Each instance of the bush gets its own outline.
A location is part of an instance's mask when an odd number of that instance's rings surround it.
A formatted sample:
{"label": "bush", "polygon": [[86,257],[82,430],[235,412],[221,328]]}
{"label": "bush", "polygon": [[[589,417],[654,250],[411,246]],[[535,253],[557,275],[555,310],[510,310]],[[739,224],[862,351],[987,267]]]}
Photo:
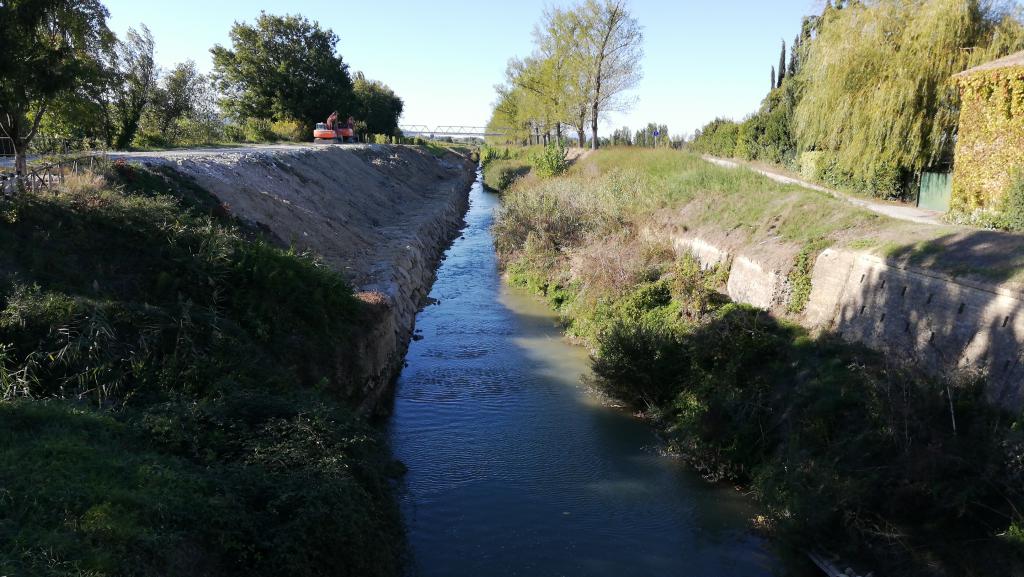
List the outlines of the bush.
{"label": "bush", "polygon": [[563,174],[567,169],[569,165],[567,158],[567,150],[561,143],[552,143],[531,154],[530,161],[534,173],[543,178],[547,178]]}
{"label": "bush", "polygon": [[501,155],[497,148],[485,145],[480,150],[480,165],[485,168],[492,161],[500,159]]}
{"label": "bush", "polygon": [[1024,169],[1016,169],[1013,174],[1003,202],[1004,225],[1007,230],[1018,232],[1024,232]]}
{"label": "bush", "polygon": [[243,124],[244,140],[248,142],[258,143],[274,141],[276,136],[273,130],[273,125],[271,121],[267,119],[253,118],[247,118]]}
{"label": "bush", "polygon": [[734,121],[726,119],[716,119],[697,131],[690,145],[691,149],[699,153],[723,157],[731,157],[736,151],[740,128],[739,124]]}
{"label": "bush", "polygon": [[802,177],[806,180],[813,181],[822,180],[822,160],[825,155],[823,151],[805,151],[800,155],[799,164],[799,170]]}
{"label": "bush", "polygon": [[229,124],[224,126],[223,131],[224,139],[229,142],[237,142],[235,143],[245,142],[246,138],[244,128],[234,124]]}
{"label": "bush", "polygon": [[303,142],[311,139],[302,123],[293,119],[285,119],[273,122],[271,129],[273,139],[288,142]]}
{"label": "bush", "polygon": [[192,118],[181,118],[176,121],[174,132],[175,142],[180,145],[187,146],[203,145],[219,142],[225,139],[227,129],[220,118],[214,114],[206,117],[200,116]]}
{"label": "bush", "polygon": [[832,243],[825,239],[817,239],[807,243],[795,257],[794,264],[787,277],[790,288],[790,295],[787,305],[787,312],[794,314],[802,313],[809,301],[812,289],[812,275],[816,259],[819,253]]}

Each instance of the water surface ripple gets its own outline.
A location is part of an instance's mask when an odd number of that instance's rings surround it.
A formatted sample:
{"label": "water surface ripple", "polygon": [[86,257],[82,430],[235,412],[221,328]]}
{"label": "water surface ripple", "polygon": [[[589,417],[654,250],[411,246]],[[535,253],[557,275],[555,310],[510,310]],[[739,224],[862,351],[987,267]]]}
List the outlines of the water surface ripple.
{"label": "water surface ripple", "polygon": [[402,506],[413,556],[411,573],[424,576],[579,576],[682,575],[698,577],[753,577],[775,574],[779,563],[747,529],[750,505],[733,491],[704,483],[676,459],[659,455],[655,436],[648,426],[617,409],[603,406],[579,382],[588,367],[586,352],[565,342],[542,302],[502,285],[490,230],[498,198],[483,191],[478,179],[471,192],[471,205],[464,234],[449,250],[430,295],[441,302],[423,309],[416,324],[424,339],[412,343],[397,388],[394,412],[388,427],[394,454],[409,467],[402,488]]}

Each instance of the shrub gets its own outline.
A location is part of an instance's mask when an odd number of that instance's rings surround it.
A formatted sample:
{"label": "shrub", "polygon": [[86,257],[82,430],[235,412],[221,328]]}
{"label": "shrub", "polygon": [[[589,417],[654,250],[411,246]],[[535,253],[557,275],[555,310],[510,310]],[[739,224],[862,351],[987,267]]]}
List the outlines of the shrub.
{"label": "shrub", "polygon": [[273,125],[271,121],[267,119],[253,118],[247,118],[244,123],[243,127],[244,137],[245,141],[256,143],[273,141],[277,137],[273,131]]}
{"label": "shrub", "polygon": [[740,125],[734,121],[720,118],[712,121],[696,132],[690,147],[696,152],[724,157],[730,157],[736,152]]}
{"label": "shrub", "polygon": [[823,239],[809,241],[795,257],[794,264],[787,277],[791,291],[787,305],[787,312],[795,314],[803,312],[809,300],[812,289],[812,274],[816,258],[819,253],[831,244],[831,240]]}
{"label": "shrub", "polygon": [[403,532],[389,485],[394,472],[378,433],[349,411],[362,390],[349,381],[358,374],[350,351],[366,313],[342,278],[311,259],[252,239],[255,235],[188,209],[188,198],[158,194],[176,186],[143,167],[115,164],[107,178],[121,177],[126,193],[98,189],[94,181],[59,194],[23,195],[14,200],[17,219],[0,227],[0,476],[4,481],[0,511],[0,574],[54,574],[56,563],[75,574],[110,575],[222,574],[227,575],[399,575]]}
{"label": "shrub", "polygon": [[497,160],[502,156],[497,149],[486,145],[484,145],[480,151],[480,164],[485,168],[492,161]]}
{"label": "shrub", "polygon": [[273,122],[271,126],[271,131],[274,139],[289,142],[301,142],[309,140],[309,136],[305,127],[299,121],[292,119],[284,119]]}
{"label": "shrub", "polygon": [[567,160],[567,150],[561,143],[552,143],[531,154],[530,161],[534,173],[543,178],[547,178],[563,174],[567,169],[569,164]]}
{"label": "shrub", "polygon": [[1016,169],[1013,174],[1003,202],[1004,225],[1007,230],[1018,232],[1024,231],[1024,169]]}
{"label": "shrub", "polygon": [[176,144],[188,146],[202,145],[218,142],[227,138],[226,132],[228,127],[224,125],[220,117],[215,115],[199,116],[192,118],[181,118],[176,121],[174,132],[174,139]]}
{"label": "shrub", "polygon": [[224,126],[223,133],[225,140],[229,142],[244,142],[246,139],[244,127],[239,126],[235,124],[229,124]]}
{"label": "shrub", "polygon": [[799,170],[802,177],[806,180],[814,181],[822,179],[822,171],[821,164],[825,153],[821,151],[805,151],[800,155],[799,162]]}

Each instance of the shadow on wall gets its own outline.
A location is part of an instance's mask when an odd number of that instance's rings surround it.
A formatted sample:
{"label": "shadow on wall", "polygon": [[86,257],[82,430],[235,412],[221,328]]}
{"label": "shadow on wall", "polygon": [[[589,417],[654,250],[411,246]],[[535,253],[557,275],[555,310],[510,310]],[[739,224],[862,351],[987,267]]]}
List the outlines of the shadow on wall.
{"label": "shadow on wall", "polygon": [[[1018,293],[1005,289],[951,280],[920,270],[895,266],[876,256],[839,250],[826,250],[819,257],[815,267],[811,300],[806,315],[810,324],[834,331],[845,340],[862,343],[931,373],[948,373],[959,370],[988,372],[988,395],[992,401],[1007,408],[1020,408],[1022,400],[1021,344],[1024,340],[1024,305]],[[954,241],[982,251],[983,235],[973,235],[973,239]]]}
{"label": "shadow on wall", "polygon": [[901,265],[948,271],[955,276],[967,275],[995,283],[1007,282],[1024,269],[1024,235],[990,231],[971,231],[946,235],[936,239],[899,247],[888,252],[886,256],[890,261]]}

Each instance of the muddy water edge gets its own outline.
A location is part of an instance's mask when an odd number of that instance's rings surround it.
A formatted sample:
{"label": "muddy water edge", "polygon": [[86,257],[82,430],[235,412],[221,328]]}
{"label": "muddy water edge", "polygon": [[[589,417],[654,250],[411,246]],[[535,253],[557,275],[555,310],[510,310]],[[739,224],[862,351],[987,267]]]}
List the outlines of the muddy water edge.
{"label": "muddy water edge", "polygon": [[472,187],[466,228],[447,253],[430,295],[435,303],[419,313],[416,323],[419,339],[412,343],[396,389],[393,412],[387,427],[394,455],[408,466],[400,497],[411,549],[410,574],[423,576],[574,575],[627,575],[756,576],[788,573],[764,541],[750,532],[748,519],[755,513],[750,502],[730,488],[708,485],[679,460],[661,454],[656,436],[646,424],[603,402],[580,382],[590,369],[586,351],[566,343],[545,304],[502,283],[490,229],[499,197],[484,191],[479,177]]}

